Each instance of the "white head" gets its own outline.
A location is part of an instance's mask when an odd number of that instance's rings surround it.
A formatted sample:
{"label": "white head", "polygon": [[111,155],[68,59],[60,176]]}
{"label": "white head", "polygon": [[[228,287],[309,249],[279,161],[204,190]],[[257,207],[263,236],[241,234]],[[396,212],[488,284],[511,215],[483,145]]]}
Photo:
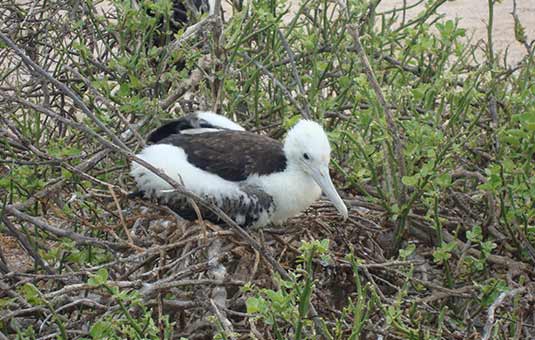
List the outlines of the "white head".
{"label": "white head", "polygon": [[308,120],[300,120],[288,133],[284,142],[284,150],[288,163],[288,167],[294,167],[312,177],[339,212],[343,216],[344,220],[348,218],[348,211],[343,201],[338,194],[330,178],[329,169],[330,156],[331,150],[328,139],[323,129],[318,123]]}

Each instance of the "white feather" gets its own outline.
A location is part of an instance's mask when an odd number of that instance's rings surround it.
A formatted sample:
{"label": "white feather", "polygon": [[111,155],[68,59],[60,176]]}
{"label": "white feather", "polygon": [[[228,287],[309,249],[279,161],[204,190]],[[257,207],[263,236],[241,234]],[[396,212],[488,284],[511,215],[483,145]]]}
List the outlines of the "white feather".
{"label": "white feather", "polygon": [[251,176],[246,182],[260,186],[272,197],[276,208],[273,212],[270,218],[270,222],[276,224],[280,224],[286,221],[286,220],[299,214],[317,200],[318,200],[321,194],[321,189],[310,176],[303,176],[302,172],[290,169],[285,171],[267,175],[257,176]]}
{"label": "white feather", "polygon": [[214,132],[221,131],[221,129],[213,128],[193,128],[191,129],[185,129],[180,131],[181,134],[188,134],[190,135],[195,134],[199,134],[209,132]]}
{"label": "white feather", "polygon": [[[138,156],[162,171],[174,180],[182,184],[188,189],[201,196],[208,195],[215,198],[220,198],[223,196],[234,197],[238,195],[240,190],[237,183],[227,181],[220,177],[198,168],[189,163],[183,149],[172,145],[162,144],[155,144],[144,149]],[[131,174],[135,179],[139,189],[148,192],[156,191],[153,193],[158,197],[167,199],[171,196],[176,196],[176,193],[169,192],[172,188],[169,184],[146,168],[134,162],[132,165]]]}
{"label": "white feather", "polygon": [[243,127],[229,119],[221,115],[208,111],[200,111],[196,113],[198,117],[205,120],[212,125],[216,127],[219,127],[230,130],[245,131]]}

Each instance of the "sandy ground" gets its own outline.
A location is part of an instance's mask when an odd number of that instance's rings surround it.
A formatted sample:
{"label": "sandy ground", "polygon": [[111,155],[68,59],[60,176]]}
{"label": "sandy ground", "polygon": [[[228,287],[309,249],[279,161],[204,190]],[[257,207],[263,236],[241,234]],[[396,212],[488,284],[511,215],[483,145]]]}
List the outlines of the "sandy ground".
{"label": "sandy ground", "polygon": [[[450,0],[440,7],[439,13],[444,14],[446,19],[452,19],[459,18],[461,27],[467,29],[467,38],[473,37],[475,43],[481,39],[487,40],[488,6],[488,0]],[[513,0],[504,0],[495,5],[493,34],[495,51],[503,55],[508,48],[508,64],[513,65],[522,59],[527,53],[526,48],[514,38]],[[535,0],[517,0],[517,13],[524,28],[529,42],[535,40]],[[404,1],[408,5],[414,4],[422,0],[382,0],[378,9],[381,11],[402,7]],[[414,17],[424,10],[426,0],[424,3],[419,5],[407,12],[409,18]],[[222,0],[223,8],[227,16],[232,12],[228,1]],[[297,9],[302,0],[289,0],[292,9]],[[104,9],[109,9],[109,4],[105,2],[100,5]]]}
{"label": "sandy ground", "polygon": [[[488,0],[455,0],[449,1],[442,6],[438,12],[452,19],[459,18],[460,22],[460,26],[467,29],[468,37],[473,36],[475,42],[481,39],[487,40],[488,6]],[[527,54],[525,47],[514,39],[514,20],[511,14],[513,10],[513,0],[505,0],[500,4],[496,4],[494,12],[494,27],[493,31],[495,51],[503,54],[508,47],[508,63],[513,65],[519,61]],[[517,0],[517,13],[524,28],[529,42],[535,39],[535,0]],[[403,0],[383,0],[380,6],[380,10],[385,10],[399,7],[403,4]],[[423,10],[424,6],[421,5],[407,13],[410,16],[414,16]],[[414,4],[417,0],[406,0],[407,4]]]}

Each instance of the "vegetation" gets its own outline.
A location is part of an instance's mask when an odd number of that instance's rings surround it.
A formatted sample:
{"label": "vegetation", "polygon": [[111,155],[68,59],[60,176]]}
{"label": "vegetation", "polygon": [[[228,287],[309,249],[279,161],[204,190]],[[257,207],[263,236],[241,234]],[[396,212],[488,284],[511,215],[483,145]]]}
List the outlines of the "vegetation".
{"label": "vegetation", "polygon": [[[325,1],[303,0],[299,4],[270,0],[254,0],[228,9],[223,20],[218,11],[195,18],[197,24],[174,34],[168,32],[172,1],[5,1],[0,6],[0,186],[0,243],[0,339],[202,339],[370,339],[526,339],[535,337],[535,50],[516,15],[514,38],[526,46],[526,56],[518,65],[509,65],[507,55],[494,52],[492,30],[495,0],[488,0],[489,17],[487,41],[472,41],[457,21],[444,19],[436,13],[445,0],[415,1],[402,8],[379,11],[378,0]],[[221,111],[250,129],[279,138],[301,116],[318,120],[328,129],[333,149],[332,173],[351,210],[349,220],[341,223],[331,206],[322,202],[280,228],[243,232],[228,226],[185,221],[164,207],[126,197],[133,185],[127,171],[132,155],[144,145],[143,136],[163,121],[197,109]],[[405,11],[424,2],[422,13],[410,18]],[[14,255],[7,240],[17,240],[21,250]]]}

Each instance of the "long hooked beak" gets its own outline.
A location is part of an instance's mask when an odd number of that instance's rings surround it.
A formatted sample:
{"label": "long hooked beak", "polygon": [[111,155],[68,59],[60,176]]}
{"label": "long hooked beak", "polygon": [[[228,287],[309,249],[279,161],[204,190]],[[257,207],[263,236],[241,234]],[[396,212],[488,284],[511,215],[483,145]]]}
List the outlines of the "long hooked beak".
{"label": "long hooked beak", "polygon": [[344,222],[348,217],[348,210],[345,204],[337,192],[334,186],[330,177],[329,172],[328,166],[320,166],[320,168],[310,167],[311,175],[315,181],[320,187],[322,191],[333,204],[343,218]]}

